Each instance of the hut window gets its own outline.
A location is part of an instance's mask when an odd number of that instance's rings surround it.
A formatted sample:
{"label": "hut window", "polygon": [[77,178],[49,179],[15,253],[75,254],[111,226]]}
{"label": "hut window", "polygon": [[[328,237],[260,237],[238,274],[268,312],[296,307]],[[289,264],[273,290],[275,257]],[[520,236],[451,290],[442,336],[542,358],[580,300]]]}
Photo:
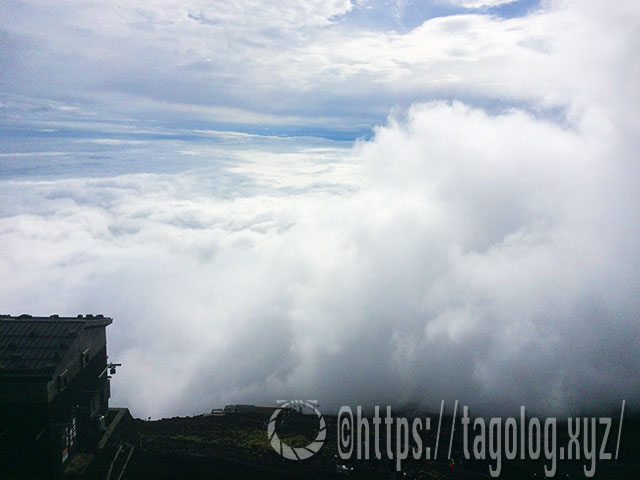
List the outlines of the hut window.
{"label": "hut window", "polygon": [[81,364],[82,368],[84,368],[88,366],[89,362],[89,348],[88,348],[82,352],[81,357]]}
{"label": "hut window", "polygon": [[58,376],[58,387],[59,391],[62,391],[67,387],[68,383],[68,372],[69,371],[65,370]]}

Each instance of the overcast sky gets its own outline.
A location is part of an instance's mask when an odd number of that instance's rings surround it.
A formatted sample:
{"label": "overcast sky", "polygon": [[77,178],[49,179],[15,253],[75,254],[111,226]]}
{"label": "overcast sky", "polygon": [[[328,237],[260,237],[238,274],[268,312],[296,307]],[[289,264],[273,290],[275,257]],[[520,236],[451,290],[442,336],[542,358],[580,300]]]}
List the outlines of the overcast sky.
{"label": "overcast sky", "polygon": [[110,359],[124,364],[113,380],[113,402],[143,417],[198,413],[229,403],[270,403],[282,398],[318,399],[327,410],[343,404],[400,406],[408,402],[433,410],[456,399],[478,410],[516,414],[519,404],[544,413],[608,410],[627,400],[632,408],[640,399],[640,91],[640,6],[639,2],[466,0],[371,0],[63,1],[7,0],[0,7],[0,313],[62,314],[103,313],[115,318],[107,333]]}

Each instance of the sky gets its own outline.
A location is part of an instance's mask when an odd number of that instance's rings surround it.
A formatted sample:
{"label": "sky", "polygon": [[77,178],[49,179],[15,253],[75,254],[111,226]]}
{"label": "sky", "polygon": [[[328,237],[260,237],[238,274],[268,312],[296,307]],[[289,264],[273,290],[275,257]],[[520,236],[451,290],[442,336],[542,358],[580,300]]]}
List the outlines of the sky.
{"label": "sky", "polygon": [[130,406],[133,415],[157,417],[201,413],[229,403],[273,404],[276,399],[317,399],[326,412],[343,405],[413,405],[433,411],[457,399],[476,411],[516,414],[520,405],[545,415],[609,411],[625,400],[632,409],[640,400],[640,166],[637,160],[640,144],[640,3],[587,0],[434,0],[148,1],[7,0],[0,7],[0,313],[39,315],[101,313],[115,318],[107,333],[110,360],[123,364],[112,380],[112,404]]}

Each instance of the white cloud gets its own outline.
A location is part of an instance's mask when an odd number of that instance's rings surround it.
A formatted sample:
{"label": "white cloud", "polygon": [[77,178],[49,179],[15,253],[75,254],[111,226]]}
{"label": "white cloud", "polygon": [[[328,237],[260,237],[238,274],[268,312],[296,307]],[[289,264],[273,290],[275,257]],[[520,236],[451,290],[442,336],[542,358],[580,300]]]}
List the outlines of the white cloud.
{"label": "white cloud", "polygon": [[[148,141],[135,145],[107,135],[75,145],[100,149],[101,159],[67,144],[58,167],[45,162],[60,144],[37,143],[44,156],[8,156],[0,196],[0,302],[5,313],[102,312],[116,317],[108,335],[111,355],[126,364],[114,381],[115,402],[128,404],[141,417],[199,412],[230,402],[270,402],[277,398],[318,398],[326,405],[415,401],[428,407],[457,398],[477,408],[513,410],[522,403],[545,412],[608,408],[622,399],[638,402],[638,306],[640,225],[637,215],[639,101],[634,92],[640,78],[635,52],[639,7],[630,4],[616,9],[594,2],[553,2],[545,12],[507,21],[473,14],[434,19],[408,33],[345,32],[332,17],[348,10],[346,3],[297,3],[272,20],[266,4],[237,3],[218,13],[195,7],[191,19],[183,4],[109,10],[104,23],[85,33],[88,41],[74,47],[87,58],[97,51],[105,65],[89,75],[91,98],[125,98],[130,112],[170,105],[169,111],[235,114],[244,122],[252,110],[264,112],[258,123],[285,118],[300,124],[305,116],[335,115],[343,119],[371,98],[372,111],[398,99],[465,96],[476,102],[489,98],[523,106],[504,110],[491,103],[487,111],[454,101],[421,102],[399,112],[349,152],[331,143],[215,133],[210,141]],[[56,38],[40,16],[19,19],[11,32],[40,31],[57,52],[80,36],[70,25],[93,25],[97,3],[71,12]],[[20,172],[45,166],[62,176],[38,181]],[[242,15],[252,5],[266,29]],[[200,107],[198,100],[211,98],[217,101]],[[308,102],[300,108],[288,108],[303,98]],[[198,62],[212,58],[212,69]],[[185,82],[170,82],[184,73]]]}
{"label": "white cloud", "polygon": [[[224,170],[204,166],[212,159],[225,158],[222,150],[199,150],[200,166],[190,173],[31,182],[5,182],[2,195],[12,199],[0,222],[4,254],[1,266],[3,308],[19,314],[27,304],[34,313],[92,311],[112,314],[116,321],[109,331],[110,354],[125,364],[114,384],[115,402],[130,405],[139,416],[198,412],[233,401],[268,402],[288,394],[321,398],[327,408],[346,402],[361,403],[416,401],[431,408],[441,399],[461,399],[478,409],[515,409],[522,403],[545,412],[609,407],[620,399],[637,400],[637,305],[633,300],[639,282],[636,243],[640,236],[640,224],[630,219],[638,197],[629,181],[638,169],[616,153],[631,148],[624,142],[607,142],[586,127],[569,129],[517,111],[494,117],[459,103],[415,105],[403,120],[393,120],[351,153],[328,147],[305,148],[279,139],[235,139],[247,142]],[[230,195],[212,193],[212,186],[231,184]]]}
{"label": "white cloud", "polygon": [[[345,117],[364,125],[381,120],[395,103],[408,104],[414,99],[457,96],[472,100],[501,98],[511,102],[543,102],[552,107],[565,107],[575,89],[592,88],[587,81],[567,71],[567,67],[595,55],[605,63],[618,46],[630,44],[620,29],[601,28],[603,19],[616,23],[624,21],[616,11],[599,14],[597,4],[558,2],[552,8],[508,20],[477,14],[432,18],[408,32],[377,32],[351,26],[345,19],[350,9],[366,7],[345,2],[288,2],[285,6],[247,0],[242,2],[186,2],[98,3],[79,2],[10,6],[1,29],[17,40],[11,54],[4,59],[7,90],[39,96],[74,96],[79,105],[134,117],[150,115],[157,119],[218,119],[237,124],[254,116],[257,121],[282,124],[304,116],[306,125],[317,117],[332,117],[331,123],[342,124]],[[405,6],[395,2],[388,14]],[[577,44],[593,45],[577,52]]]}
{"label": "white cloud", "polygon": [[512,3],[513,3],[517,0],[447,0],[448,3],[465,8],[471,8],[492,7]]}

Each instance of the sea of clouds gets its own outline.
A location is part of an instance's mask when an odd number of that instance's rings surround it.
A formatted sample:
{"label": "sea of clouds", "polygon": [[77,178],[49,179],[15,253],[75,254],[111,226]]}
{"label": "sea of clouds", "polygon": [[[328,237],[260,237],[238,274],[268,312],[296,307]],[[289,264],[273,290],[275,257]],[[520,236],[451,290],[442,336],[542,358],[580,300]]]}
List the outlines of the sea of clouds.
{"label": "sea of clouds", "polygon": [[269,403],[278,398],[318,398],[329,408],[344,404],[407,404],[436,409],[440,399],[459,399],[478,409],[509,409],[525,404],[544,412],[604,408],[638,397],[639,240],[637,164],[625,155],[625,142],[590,125],[561,125],[514,110],[494,116],[456,102],[420,104],[376,130],[375,138],[348,147],[336,142],[302,139],[248,139],[216,145],[153,141],[135,151],[152,158],[157,148],[168,158],[197,157],[196,166],[178,172],[88,176],[81,161],[71,177],[32,178],[23,174],[2,181],[0,297],[4,310],[11,313],[104,313],[115,318],[108,330],[110,359],[124,364],[114,379],[113,403],[129,405],[137,415],[153,417],[200,412],[232,402]]}
{"label": "sea of clouds", "polygon": [[[412,101],[412,107],[396,109],[370,139],[347,143],[303,137],[287,138],[199,131],[195,138],[154,138],[104,134],[57,137],[55,133],[5,142],[0,159],[0,307],[3,313],[61,314],[102,313],[115,318],[107,334],[110,360],[124,364],[113,379],[113,404],[129,406],[135,415],[156,417],[199,413],[230,403],[267,403],[286,398],[318,399],[326,412],[343,404],[416,406],[433,410],[456,399],[479,411],[513,414],[520,404],[540,413],[607,411],[625,399],[633,407],[640,399],[640,189],[640,115],[637,6],[616,7],[598,2],[552,2],[550,11],[507,22],[478,14],[432,20],[406,34],[377,35],[374,45],[362,37],[351,37],[344,48],[362,55],[362,64],[332,62],[317,82],[330,90],[335,75],[354,79],[345,96],[380,75],[387,93],[408,79],[406,97],[430,79],[456,74],[448,90],[425,90],[445,100]],[[395,52],[412,52],[435,39],[443,42],[429,60],[407,70],[384,67]],[[321,70],[335,39],[333,34],[306,50]],[[473,52],[456,50],[456,31],[470,50],[476,37],[487,43],[472,61]],[[477,102],[454,100],[461,91],[471,92]],[[204,12],[198,24],[209,24]]]}

